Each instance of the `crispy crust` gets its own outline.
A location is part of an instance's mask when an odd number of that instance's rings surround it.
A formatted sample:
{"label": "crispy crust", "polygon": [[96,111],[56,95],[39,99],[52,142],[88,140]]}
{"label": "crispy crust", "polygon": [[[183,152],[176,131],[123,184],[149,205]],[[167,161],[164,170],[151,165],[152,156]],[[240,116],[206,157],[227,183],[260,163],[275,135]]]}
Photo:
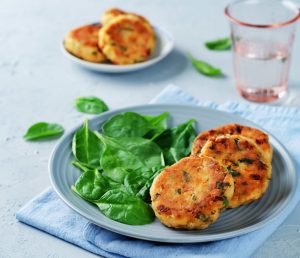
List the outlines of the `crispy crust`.
{"label": "crispy crust", "polygon": [[152,207],[156,215],[162,223],[169,227],[185,229],[203,229],[207,227],[212,223],[218,219],[226,201],[231,199],[234,188],[233,178],[217,161],[211,158],[202,156],[204,157],[190,157],[184,158],[175,164],[167,168],[158,175],[155,179],[150,190],[152,203]]}
{"label": "crispy crust", "polygon": [[264,153],[268,160],[271,161],[272,159],[272,149],[269,143],[269,136],[265,133],[258,129],[250,127],[237,124],[229,124],[217,128],[202,132],[196,138],[193,143],[191,155],[199,155],[203,146],[204,146],[208,139],[219,136],[224,135],[241,135],[249,138],[255,141],[255,142]]}
{"label": "crispy crust", "polygon": [[69,32],[65,37],[64,41],[64,45],[65,49],[74,55],[85,60],[92,62],[98,63],[102,63],[107,60],[100,49],[98,47],[98,37],[99,29],[101,28],[101,24],[92,24],[90,25],[86,25],[75,29]]}
{"label": "crispy crust", "polygon": [[208,140],[203,147],[200,155],[206,155],[215,159],[223,165],[233,176],[235,186],[234,189],[234,194],[229,203],[229,207],[232,208],[260,199],[267,189],[271,175],[271,164],[268,159],[253,140],[239,135],[228,135],[226,136],[221,136]]}
{"label": "crispy crust", "polygon": [[152,28],[149,23],[142,20],[134,15],[130,14],[124,15],[119,15],[102,28],[99,32],[99,47],[105,55],[112,63],[124,65],[125,64],[131,64],[144,61],[148,59],[153,52],[155,48],[155,41],[154,32]]}

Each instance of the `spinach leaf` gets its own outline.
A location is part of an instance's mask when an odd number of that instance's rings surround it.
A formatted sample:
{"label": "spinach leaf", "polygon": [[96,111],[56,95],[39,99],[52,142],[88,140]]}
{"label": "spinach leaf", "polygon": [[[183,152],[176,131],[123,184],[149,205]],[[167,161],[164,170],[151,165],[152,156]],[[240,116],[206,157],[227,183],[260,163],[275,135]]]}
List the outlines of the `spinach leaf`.
{"label": "spinach leaf", "polygon": [[199,72],[204,75],[212,77],[214,76],[218,76],[222,75],[222,71],[219,69],[214,67],[208,63],[204,61],[200,60],[197,59],[190,55],[190,59],[194,68]]}
{"label": "spinach leaf", "polygon": [[109,179],[105,177],[96,169],[92,170],[87,171],[80,176],[77,180],[75,184],[75,189],[73,188],[76,192],[78,194],[83,198],[91,202],[95,201],[101,198],[102,195],[109,190],[110,190],[110,184],[108,180]]}
{"label": "spinach leaf", "polygon": [[130,171],[142,168],[146,170],[153,167],[161,165],[161,154],[162,150],[154,143],[151,140],[135,137],[111,138],[98,133],[96,134],[101,140],[105,146],[105,149],[102,155],[101,164],[105,172],[105,174],[113,180],[122,183],[127,173],[131,172]]}
{"label": "spinach leaf", "polygon": [[139,198],[126,192],[117,189],[115,190],[111,190],[107,192],[97,201],[95,203],[103,214],[113,220],[123,223],[131,225],[140,225],[147,224],[153,222],[155,217],[153,211],[150,206]]}
{"label": "spinach leaf", "polygon": [[87,166],[86,165],[79,162],[75,160],[71,162],[72,165],[78,168],[83,172],[86,172],[90,170],[92,170],[94,169]]}
{"label": "spinach leaf", "polygon": [[50,138],[61,136],[64,132],[64,128],[62,126],[58,124],[53,124],[44,122],[40,122],[31,126],[27,131],[23,137],[24,139],[28,141],[31,140],[37,140],[41,139]]}
{"label": "spinach leaf", "polygon": [[108,107],[105,103],[105,102],[100,99],[96,97],[90,96],[92,97],[80,97],[75,100],[75,105],[78,111],[85,113],[94,114],[98,114],[104,112],[108,110]]}
{"label": "spinach leaf", "polygon": [[197,134],[193,126],[195,120],[193,119],[187,122],[166,130],[153,141],[156,143],[163,149],[165,161],[167,165],[171,165],[179,160],[184,157],[188,156],[191,150],[193,140],[194,140]]}
{"label": "spinach leaf", "polygon": [[229,50],[231,47],[232,43],[230,38],[228,37],[220,39],[219,39],[212,41],[206,42],[205,45],[208,49],[213,50]]}
{"label": "spinach leaf", "polygon": [[169,116],[169,112],[165,112],[157,116],[144,116],[145,119],[150,122],[153,128],[145,135],[145,138],[153,139],[154,138],[164,131],[166,128],[167,130],[167,120]]}
{"label": "spinach leaf", "polygon": [[154,168],[150,171],[145,172],[138,170],[133,171],[127,174],[124,180],[124,184],[125,186],[131,194],[133,194],[142,199],[146,202],[150,202],[150,197],[149,190],[155,177],[161,172],[162,168],[160,166],[159,170],[158,168]]}
{"label": "spinach leaf", "polygon": [[111,137],[142,137],[153,128],[150,122],[148,121],[142,116],[136,113],[132,112],[125,112],[127,113],[118,114],[113,116],[104,123],[102,127],[102,131],[104,135]]}
{"label": "spinach leaf", "polygon": [[99,139],[88,127],[88,121],[87,119],[84,123],[83,127],[78,130],[74,135],[72,145],[72,150],[76,160],[86,167],[95,168],[100,168],[100,158],[104,147],[102,143]]}

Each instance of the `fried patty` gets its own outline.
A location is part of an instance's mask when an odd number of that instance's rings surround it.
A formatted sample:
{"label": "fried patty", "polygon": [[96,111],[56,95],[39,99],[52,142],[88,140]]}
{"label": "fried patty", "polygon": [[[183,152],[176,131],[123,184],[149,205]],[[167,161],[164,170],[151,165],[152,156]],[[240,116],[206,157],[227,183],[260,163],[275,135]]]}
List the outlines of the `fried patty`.
{"label": "fried patty", "polygon": [[250,127],[237,124],[229,124],[223,126],[200,133],[194,141],[192,148],[192,155],[198,155],[206,142],[212,137],[215,137],[223,135],[241,135],[249,138],[253,140],[265,154],[270,163],[272,159],[272,149],[269,143],[269,136],[265,133],[258,129]]}
{"label": "fried patty", "polygon": [[152,207],[159,220],[165,225],[169,227],[184,229],[204,229],[219,218],[222,209],[227,205],[233,194],[234,186],[233,177],[215,160],[209,157],[201,156],[203,157],[187,157],[182,159],[175,164],[162,171],[155,179],[151,187],[150,191],[152,203]]}
{"label": "fried patty", "polygon": [[106,25],[115,18],[120,15],[123,15],[128,13],[124,11],[116,8],[112,8],[107,10],[106,10],[101,17],[101,23],[104,25]]}
{"label": "fried patty", "polygon": [[221,136],[214,138],[210,138],[203,147],[200,155],[205,155],[215,159],[226,168],[228,172],[234,177],[234,194],[229,203],[229,207],[232,208],[242,205],[261,198],[267,189],[271,175],[271,164],[267,157],[260,149],[254,141],[241,135],[229,135],[225,136]]}
{"label": "fried patty", "polygon": [[107,60],[100,49],[98,47],[98,36],[99,30],[102,26],[99,24],[92,24],[77,28],[69,32],[65,37],[64,41],[64,45],[65,49],[74,55],[84,60],[97,63],[102,63]]}
{"label": "fried patty", "polygon": [[139,18],[145,22],[148,22],[146,23],[151,24],[142,16],[138,15],[134,13],[130,13],[117,8],[112,8],[105,11],[101,18],[101,23],[104,25],[106,25],[110,22],[115,18],[121,15],[130,14],[135,16]]}
{"label": "fried patty", "polygon": [[148,59],[154,51],[155,47],[155,37],[154,32],[152,28],[149,23],[144,21],[135,15],[129,14],[119,15],[113,19],[107,24],[99,31],[99,45],[98,45],[104,54],[112,63],[122,65],[135,63],[144,61]]}

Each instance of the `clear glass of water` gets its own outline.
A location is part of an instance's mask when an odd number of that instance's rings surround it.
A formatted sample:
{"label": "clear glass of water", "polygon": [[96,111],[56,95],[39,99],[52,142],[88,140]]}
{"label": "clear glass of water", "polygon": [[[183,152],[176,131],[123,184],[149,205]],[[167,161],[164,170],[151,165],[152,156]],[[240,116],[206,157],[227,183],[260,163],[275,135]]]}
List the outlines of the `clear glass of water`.
{"label": "clear glass of water", "polygon": [[231,35],[233,46],[233,61],[235,78],[238,91],[247,100],[259,102],[270,102],[280,98],[287,92],[289,71],[291,60],[291,52],[295,34],[296,22],[300,16],[300,11],[298,6],[294,3],[288,0],[245,0],[234,2],[226,7],[225,14],[230,19]]}

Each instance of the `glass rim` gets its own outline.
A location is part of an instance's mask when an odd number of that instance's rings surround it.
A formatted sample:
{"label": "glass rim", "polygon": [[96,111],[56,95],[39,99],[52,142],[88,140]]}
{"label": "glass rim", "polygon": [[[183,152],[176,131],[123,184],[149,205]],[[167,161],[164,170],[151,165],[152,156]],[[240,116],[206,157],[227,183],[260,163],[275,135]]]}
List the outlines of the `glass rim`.
{"label": "glass rim", "polygon": [[247,27],[260,28],[277,28],[289,25],[297,21],[300,17],[300,10],[294,2],[286,0],[282,0],[280,1],[281,3],[286,2],[292,5],[298,13],[291,19],[287,21],[279,23],[269,24],[256,24],[252,23],[244,22],[238,19],[237,19],[230,14],[229,8],[234,5],[243,2],[247,2],[243,0],[237,0],[227,5],[224,11],[225,15],[230,21],[239,25]]}

